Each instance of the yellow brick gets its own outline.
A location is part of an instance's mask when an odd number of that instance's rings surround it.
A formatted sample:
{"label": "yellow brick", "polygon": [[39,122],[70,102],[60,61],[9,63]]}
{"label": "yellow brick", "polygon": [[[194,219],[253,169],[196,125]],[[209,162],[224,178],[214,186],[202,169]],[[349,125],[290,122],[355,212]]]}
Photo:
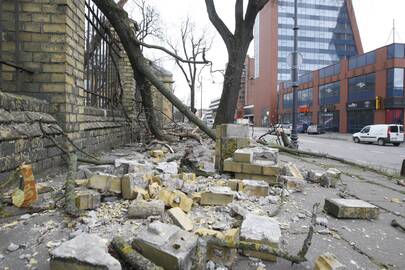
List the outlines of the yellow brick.
{"label": "yellow brick", "polygon": [[22,3],[22,11],[29,12],[41,12],[41,4],[39,3]]}
{"label": "yellow brick", "polygon": [[44,33],[65,33],[66,31],[66,25],[64,24],[45,24],[44,23],[43,28]]}
{"label": "yellow brick", "polygon": [[278,176],[280,173],[280,167],[276,165],[274,166],[263,166],[263,175],[272,176]]}
{"label": "yellow brick", "polygon": [[242,163],[236,162],[231,159],[231,158],[227,158],[229,159],[224,160],[223,165],[223,170],[227,172],[242,172]]}
{"label": "yellow brick", "polygon": [[263,167],[262,166],[257,164],[253,164],[243,163],[242,168],[242,172],[246,174],[254,174],[261,175],[263,173],[262,170]]}
{"label": "yellow brick", "polygon": [[32,21],[35,22],[50,22],[50,16],[47,14],[33,14],[32,17]]}
{"label": "yellow brick", "polygon": [[200,228],[196,230],[195,229],[194,233],[201,237],[212,236],[210,237],[215,237],[221,240],[225,240],[225,236],[222,232],[210,229],[204,228]]}

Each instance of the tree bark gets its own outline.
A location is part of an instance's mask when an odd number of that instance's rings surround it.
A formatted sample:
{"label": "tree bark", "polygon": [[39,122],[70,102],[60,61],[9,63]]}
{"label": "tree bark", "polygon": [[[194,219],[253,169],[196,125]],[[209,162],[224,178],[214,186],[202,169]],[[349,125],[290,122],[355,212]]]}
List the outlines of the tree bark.
{"label": "tree bark", "polygon": [[198,117],[188,110],[188,109],[170,90],[154,73],[151,68],[148,60],[144,57],[139,44],[136,38],[127,14],[123,9],[119,8],[113,0],[94,0],[94,2],[107,18],[117,33],[130,61],[133,71],[141,76],[143,76],[155,86],[159,92],[163,94],[172,104],[192,122],[196,125],[211,138],[215,140],[215,133],[205,125]]}

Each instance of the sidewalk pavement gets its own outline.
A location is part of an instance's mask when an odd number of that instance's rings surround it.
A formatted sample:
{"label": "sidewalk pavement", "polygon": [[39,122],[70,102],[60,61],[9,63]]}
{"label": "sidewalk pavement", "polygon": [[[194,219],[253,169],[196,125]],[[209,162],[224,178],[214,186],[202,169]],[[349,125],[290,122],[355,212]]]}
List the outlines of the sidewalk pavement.
{"label": "sidewalk pavement", "polygon": [[327,132],[323,134],[316,135],[300,134],[300,136],[304,135],[305,136],[317,137],[321,138],[337,140],[350,141],[352,141],[352,134],[348,133],[347,133],[328,132]]}

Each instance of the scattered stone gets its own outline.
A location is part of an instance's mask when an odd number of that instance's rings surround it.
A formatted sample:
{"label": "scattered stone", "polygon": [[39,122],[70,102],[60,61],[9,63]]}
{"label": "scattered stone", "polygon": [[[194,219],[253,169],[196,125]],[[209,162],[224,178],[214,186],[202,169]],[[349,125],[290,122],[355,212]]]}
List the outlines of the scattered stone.
{"label": "scattered stone", "polygon": [[13,252],[19,249],[20,247],[19,245],[12,243],[10,243],[7,249],[9,252]]}
{"label": "scattered stone", "polygon": [[[237,149],[233,154],[233,160],[236,162],[252,163],[253,161],[253,153],[251,149],[252,148],[245,148],[241,149]],[[224,164],[225,166],[225,163]]]}
{"label": "scattered stone", "polygon": [[97,191],[83,188],[79,188],[79,189],[75,191],[75,202],[78,209],[82,210],[95,209],[99,207],[100,205],[101,196]]}
{"label": "scattered stone", "polygon": [[76,186],[83,187],[87,187],[89,182],[89,180],[87,179],[76,179],[75,182]]}
{"label": "scattered stone", "polygon": [[232,158],[228,158],[223,161],[223,169],[225,172],[229,172],[240,173],[242,172],[242,166],[243,164],[239,162],[234,161]]}
{"label": "scattered stone", "polygon": [[318,170],[313,170],[311,169],[308,173],[308,177],[307,177],[309,181],[316,183],[320,183],[322,179],[326,173]]}
{"label": "scattered stone", "polygon": [[328,252],[318,257],[315,263],[315,270],[343,270],[347,269],[346,266],[345,266],[339,262],[334,254]]}
{"label": "scattered stone", "polygon": [[338,218],[366,219],[374,219],[378,217],[379,213],[379,208],[367,202],[361,200],[347,199],[325,199],[324,210],[328,213]]}
{"label": "scattered stone", "polygon": [[180,207],[183,211],[187,213],[190,212],[193,204],[193,200],[188,197],[187,195],[182,192],[177,190],[173,190],[166,188],[162,188],[159,193],[159,199],[163,201],[166,206],[171,207]]}
{"label": "scattered stone", "polygon": [[278,173],[277,171],[274,171],[274,175],[267,175],[255,174],[251,174],[235,173],[235,178],[240,179],[256,180],[263,181],[267,182],[269,185],[274,185],[278,183],[277,179]]}
{"label": "scattered stone", "polygon": [[241,183],[241,180],[237,179],[228,179],[230,180],[226,180],[226,185],[230,188],[231,188],[232,191],[238,191],[240,183]]}
{"label": "scattered stone", "polygon": [[183,173],[179,175],[179,178],[184,181],[189,182],[194,182],[196,180],[196,176],[195,173]]}
{"label": "scattered stone", "polygon": [[172,162],[160,162],[156,168],[158,170],[163,173],[168,174],[177,174],[178,172],[178,166],[176,162],[174,161]]}
{"label": "scattered stone", "polygon": [[304,180],[304,178],[299,170],[296,166],[296,165],[290,162],[286,164],[285,164],[282,169],[282,174],[288,176],[292,176],[299,179]]}
{"label": "scattered stone", "polygon": [[328,226],[328,219],[325,217],[317,217],[316,220],[316,224],[319,225],[326,227]]}
{"label": "scattered stone", "polygon": [[142,160],[134,160],[120,159],[116,159],[115,162],[115,166],[118,167],[122,165],[120,164],[126,164],[128,167],[128,173],[143,173],[148,172],[153,170],[153,168],[152,164],[149,163]]}
{"label": "scattered stone", "polygon": [[165,154],[163,151],[164,150],[151,150],[150,152],[149,150],[149,155],[157,160],[162,160],[160,159],[164,158]]}
{"label": "scattered stone", "polygon": [[[240,236],[241,240],[251,242],[263,244],[268,245],[274,248],[278,248],[280,241],[281,235],[281,231],[278,222],[271,218],[263,216],[248,214],[242,224],[241,229]],[[273,255],[268,254],[257,251],[244,251],[244,254],[247,256],[259,258],[265,260],[272,261],[276,261],[277,257]]]}
{"label": "scattered stone", "polygon": [[50,192],[54,192],[55,190],[56,189],[52,187],[48,185],[50,184],[44,183],[38,183],[37,182],[36,187],[38,194],[48,193]]}
{"label": "scattered stone", "polygon": [[203,205],[227,205],[227,204],[232,202],[234,197],[234,192],[228,187],[216,186],[208,188],[208,191],[203,192],[202,191],[200,204]]}
{"label": "scattered stone", "polygon": [[321,181],[321,186],[323,186],[328,188],[330,187],[335,188],[341,176],[341,172],[337,169],[333,168],[331,168],[326,171],[326,173],[322,176]]}
{"label": "scattered stone", "polygon": [[159,216],[163,215],[165,207],[163,201],[159,200],[146,201],[142,200],[134,200],[130,205],[128,208],[128,218],[146,219],[150,216]]}
{"label": "scattered stone", "polygon": [[193,223],[183,211],[179,207],[176,207],[169,209],[168,212],[169,215],[175,224],[184,230],[188,231],[192,231],[193,229]]}
{"label": "scattered stone", "polygon": [[105,240],[94,234],[83,233],[73,239],[65,242],[50,252],[51,257],[50,264],[50,270],[77,269],[97,269],[102,270],[106,269],[111,270],[120,270],[121,266],[118,260],[117,260],[108,253],[108,247]]}
{"label": "scattered stone", "polygon": [[171,270],[190,269],[197,244],[198,237],[195,234],[185,231],[174,225],[162,223],[158,221],[155,221],[142,229],[136,236],[132,244],[132,246],[147,258],[157,265],[164,267],[166,269]]}
{"label": "scattered stone", "polygon": [[269,192],[269,185],[264,181],[246,180],[242,180],[240,185],[239,183],[239,191],[245,193],[250,196],[264,197],[268,196]]}
{"label": "scattered stone", "polygon": [[287,189],[287,190],[295,192],[303,192],[306,184],[306,181],[292,176],[286,176],[282,175],[281,177],[280,175],[280,181],[281,181],[286,184],[285,185]]}
{"label": "scattered stone", "polygon": [[128,199],[130,200],[136,198],[136,194],[137,195],[135,191],[136,187],[143,189],[146,189],[148,186],[148,182],[145,178],[143,173],[130,173],[123,176],[121,181],[121,185],[122,195],[124,199]]}
{"label": "scattered stone", "polygon": [[103,193],[108,191],[117,194],[121,194],[121,178],[114,175],[102,173],[100,173],[92,176],[89,180],[88,187],[94,189],[95,189]]}
{"label": "scattered stone", "polygon": [[0,261],[1,261],[5,258],[3,254],[0,254]]}
{"label": "scattered stone", "polygon": [[25,215],[21,215],[19,218],[19,220],[29,220],[27,219],[31,218],[31,214],[23,214]]}

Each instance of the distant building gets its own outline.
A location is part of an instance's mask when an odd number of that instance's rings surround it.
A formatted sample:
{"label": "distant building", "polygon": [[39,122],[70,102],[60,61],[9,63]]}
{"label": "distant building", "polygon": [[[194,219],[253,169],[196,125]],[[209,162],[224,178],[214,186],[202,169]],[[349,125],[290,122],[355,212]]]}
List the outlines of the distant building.
{"label": "distant building", "polygon": [[[372,124],[405,124],[404,118],[405,100],[404,90],[405,72],[405,44],[392,44],[361,55],[342,60],[338,63],[312,72],[301,79],[297,94],[298,98],[297,119],[298,125],[311,122],[321,124],[329,131],[334,131],[354,133],[359,131],[362,127]],[[287,83],[280,83],[278,97],[279,108],[278,113],[280,122],[291,122],[292,116],[292,89]]]}
{"label": "distant building", "polygon": [[[290,70],[287,59],[293,50],[293,33],[294,1],[290,0],[270,1],[260,13],[257,19],[254,31],[255,43],[254,81],[250,90],[255,97],[247,105],[253,111],[255,126],[265,126],[269,121],[274,124],[277,120],[277,86],[279,82],[290,80]],[[299,52],[304,58],[299,70],[301,76],[309,72],[338,62],[343,59],[363,53],[362,46],[351,0],[298,0],[298,15],[299,33],[298,42]]]}

